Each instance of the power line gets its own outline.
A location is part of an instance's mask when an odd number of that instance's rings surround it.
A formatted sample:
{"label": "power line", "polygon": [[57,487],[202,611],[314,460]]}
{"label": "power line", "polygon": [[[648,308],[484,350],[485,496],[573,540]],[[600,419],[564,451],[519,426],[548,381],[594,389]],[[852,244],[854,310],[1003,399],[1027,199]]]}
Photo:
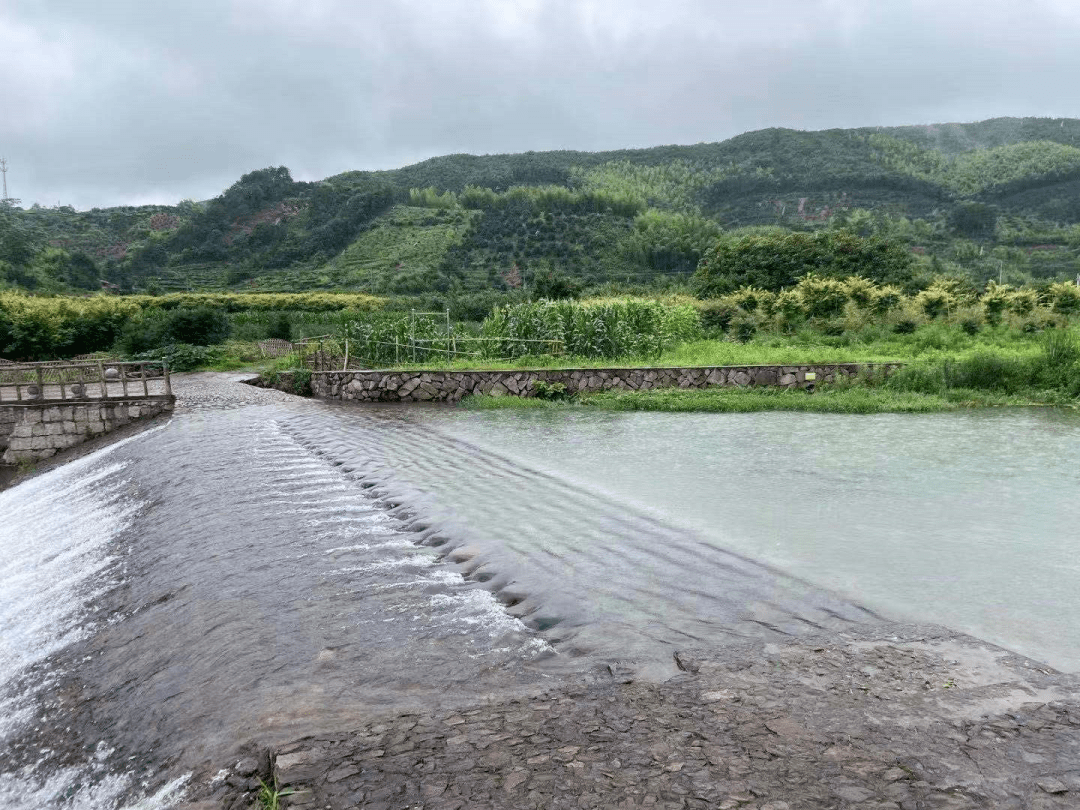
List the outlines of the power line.
{"label": "power line", "polygon": [[3,195],[0,201],[6,202],[9,198],[6,180],[7,167],[7,159],[3,157],[0,157],[0,173],[2,173],[3,179]]}

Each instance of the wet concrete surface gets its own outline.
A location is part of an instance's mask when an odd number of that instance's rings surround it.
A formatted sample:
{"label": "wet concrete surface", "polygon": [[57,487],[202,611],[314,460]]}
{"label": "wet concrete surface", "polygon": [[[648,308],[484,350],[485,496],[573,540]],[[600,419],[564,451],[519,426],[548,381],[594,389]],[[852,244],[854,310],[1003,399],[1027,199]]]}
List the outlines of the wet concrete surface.
{"label": "wet concrete surface", "polygon": [[269,780],[271,766],[287,807],[458,810],[469,808],[740,808],[760,810],[849,807],[912,810],[940,808],[1064,808],[1080,806],[1080,693],[1076,676],[1065,676],[982,642],[938,628],[893,625],[788,641],[678,652],[679,674],[664,682],[636,682],[620,674],[618,666],[528,698],[519,697],[430,713],[400,713],[374,717],[350,733],[301,739],[268,753],[253,750],[232,768],[212,796],[186,808],[251,808],[259,775]]}

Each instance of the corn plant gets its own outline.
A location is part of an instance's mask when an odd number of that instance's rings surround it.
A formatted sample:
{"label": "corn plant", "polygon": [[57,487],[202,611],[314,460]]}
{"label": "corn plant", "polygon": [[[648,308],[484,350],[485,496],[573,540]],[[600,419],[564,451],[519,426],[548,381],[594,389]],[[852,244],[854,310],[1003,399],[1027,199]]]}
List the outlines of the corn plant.
{"label": "corn plant", "polygon": [[562,354],[590,358],[610,358],[656,355],[672,345],[701,337],[700,316],[695,308],[688,304],[668,306],[652,301],[613,300],[596,302],[542,301],[497,308],[481,327],[485,355],[489,357],[514,358],[532,354]]}

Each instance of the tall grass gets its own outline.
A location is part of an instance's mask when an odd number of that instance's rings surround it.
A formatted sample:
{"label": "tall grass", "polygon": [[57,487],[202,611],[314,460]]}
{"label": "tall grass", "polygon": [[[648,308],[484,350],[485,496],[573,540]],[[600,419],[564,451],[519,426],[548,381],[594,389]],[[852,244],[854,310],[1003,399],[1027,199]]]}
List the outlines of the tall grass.
{"label": "tall grass", "polygon": [[739,413],[763,411],[787,411],[848,414],[890,413],[924,413],[955,409],[960,405],[942,396],[912,392],[879,392],[866,388],[826,389],[810,394],[800,389],[785,389],[770,387],[757,388],[657,389],[647,391],[603,392],[581,398],[582,405],[617,411],[640,411]]}
{"label": "tall grass", "polygon": [[1037,353],[1028,354],[981,351],[957,358],[943,358],[913,364],[899,370],[880,381],[870,380],[865,384],[878,385],[892,392],[913,392],[942,395],[949,391],[959,389],[1027,397],[1036,401],[1055,402],[1068,402],[1080,396],[1080,342],[1073,331],[1052,330],[1039,337]]}

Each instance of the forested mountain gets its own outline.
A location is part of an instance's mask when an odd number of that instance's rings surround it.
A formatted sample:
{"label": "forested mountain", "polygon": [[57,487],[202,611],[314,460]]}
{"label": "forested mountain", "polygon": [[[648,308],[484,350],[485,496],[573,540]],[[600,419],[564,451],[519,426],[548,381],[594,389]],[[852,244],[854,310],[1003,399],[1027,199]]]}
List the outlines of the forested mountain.
{"label": "forested mountain", "polygon": [[535,285],[586,286],[609,282],[655,286],[682,282],[716,240],[765,226],[800,231],[844,229],[894,240],[915,254],[919,278],[942,274],[1019,282],[1075,277],[1080,268],[1080,120],[1001,118],[977,123],[807,132],[769,128],[717,143],[592,153],[565,151],[483,156],[449,155],[392,171],[349,172],[314,183],[295,182],[284,167],[253,171],[208,203],[77,210],[0,205],[0,284],[56,292],[113,285],[119,290],[236,289],[254,290],[347,289],[379,293],[464,295]]}

